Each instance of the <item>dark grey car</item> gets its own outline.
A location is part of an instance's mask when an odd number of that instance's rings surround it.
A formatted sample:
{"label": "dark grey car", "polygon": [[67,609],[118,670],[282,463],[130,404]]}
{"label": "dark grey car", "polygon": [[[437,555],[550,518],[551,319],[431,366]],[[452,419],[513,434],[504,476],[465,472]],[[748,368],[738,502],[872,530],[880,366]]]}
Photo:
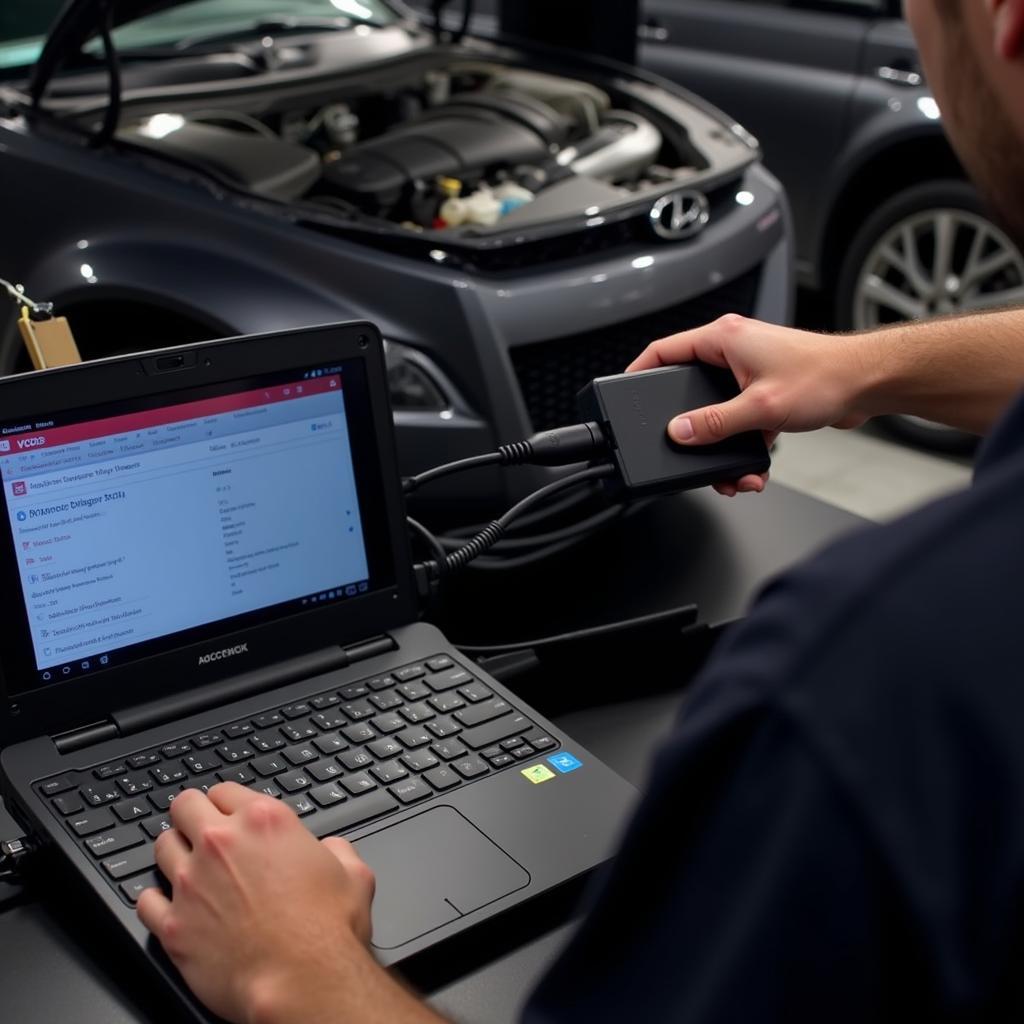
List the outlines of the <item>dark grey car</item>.
{"label": "dark grey car", "polygon": [[[0,275],[23,282],[30,296],[54,300],[69,318],[87,356],[178,341],[363,317],[378,323],[388,341],[403,469],[409,472],[575,419],[574,391],[595,375],[618,371],[650,339],[733,309],[780,322],[791,314],[791,259],[786,202],[744,131],[684,90],[582,59],[558,59],[468,37],[437,39],[403,9],[377,0],[204,0],[115,4],[114,48],[119,55],[120,108],[112,111],[108,61],[98,37],[95,0],[75,0],[40,57],[38,39],[0,45],[0,155],[5,186],[0,195]],[[493,497],[505,484],[483,472],[447,496]],[[11,320],[4,322],[0,372],[23,366]]]}
{"label": "dark grey car", "polygon": [[[861,328],[961,310],[980,310],[1024,302],[1024,259],[1009,239],[988,217],[942,132],[939,110],[922,77],[915,46],[896,0],[643,0],[640,55],[642,66],[685,84],[735,116],[759,138],[767,165],[785,185],[793,208],[798,280],[834,299],[826,315],[829,325],[839,329]],[[902,431],[930,443],[956,440],[949,431],[918,421],[900,420]]]}

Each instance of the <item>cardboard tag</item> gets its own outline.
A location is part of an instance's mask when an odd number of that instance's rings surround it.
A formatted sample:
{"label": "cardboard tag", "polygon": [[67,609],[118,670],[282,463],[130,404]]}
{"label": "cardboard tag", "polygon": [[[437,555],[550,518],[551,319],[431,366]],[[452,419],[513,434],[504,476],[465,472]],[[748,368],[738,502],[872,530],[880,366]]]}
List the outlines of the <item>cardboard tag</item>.
{"label": "cardboard tag", "polygon": [[21,317],[18,321],[19,329],[34,366],[36,370],[78,363],[82,360],[66,317],[53,317],[39,321],[34,321],[26,317]]}

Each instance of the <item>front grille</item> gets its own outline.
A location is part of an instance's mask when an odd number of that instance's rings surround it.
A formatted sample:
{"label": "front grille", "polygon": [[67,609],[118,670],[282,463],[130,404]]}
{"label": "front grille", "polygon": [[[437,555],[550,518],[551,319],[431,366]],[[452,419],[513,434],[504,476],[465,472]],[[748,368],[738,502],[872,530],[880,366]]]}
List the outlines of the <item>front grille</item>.
{"label": "front grille", "polygon": [[618,324],[511,349],[511,360],[535,431],[549,429],[578,422],[575,397],[578,391],[596,377],[621,373],[648,343],[660,337],[702,325],[730,311],[750,316],[754,308],[761,271],[759,266],[725,285],[682,303]]}

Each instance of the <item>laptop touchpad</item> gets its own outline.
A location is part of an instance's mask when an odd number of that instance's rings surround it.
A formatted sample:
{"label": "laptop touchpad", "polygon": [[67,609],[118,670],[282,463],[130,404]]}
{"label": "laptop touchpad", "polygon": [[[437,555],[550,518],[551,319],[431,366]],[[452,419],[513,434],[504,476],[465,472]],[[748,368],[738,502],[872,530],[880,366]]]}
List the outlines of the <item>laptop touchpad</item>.
{"label": "laptop touchpad", "polygon": [[373,909],[373,945],[381,949],[393,949],[528,885],[531,876],[468,820],[452,808],[443,805],[355,842],[356,850],[376,873],[377,886]]}

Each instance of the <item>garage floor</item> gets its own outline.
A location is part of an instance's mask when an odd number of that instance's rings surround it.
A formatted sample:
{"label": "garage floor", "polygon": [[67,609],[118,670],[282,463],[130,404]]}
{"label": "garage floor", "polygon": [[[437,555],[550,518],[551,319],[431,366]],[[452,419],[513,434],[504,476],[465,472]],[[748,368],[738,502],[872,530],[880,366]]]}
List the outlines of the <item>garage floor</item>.
{"label": "garage floor", "polygon": [[869,425],[855,432],[829,429],[807,434],[788,434],[780,438],[773,460],[772,479],[872,520],[890,519],[934,498],[969,485],[971,476],[971,459],[964,457],[939,455],[919,450],[891,439],[878,428]]}

